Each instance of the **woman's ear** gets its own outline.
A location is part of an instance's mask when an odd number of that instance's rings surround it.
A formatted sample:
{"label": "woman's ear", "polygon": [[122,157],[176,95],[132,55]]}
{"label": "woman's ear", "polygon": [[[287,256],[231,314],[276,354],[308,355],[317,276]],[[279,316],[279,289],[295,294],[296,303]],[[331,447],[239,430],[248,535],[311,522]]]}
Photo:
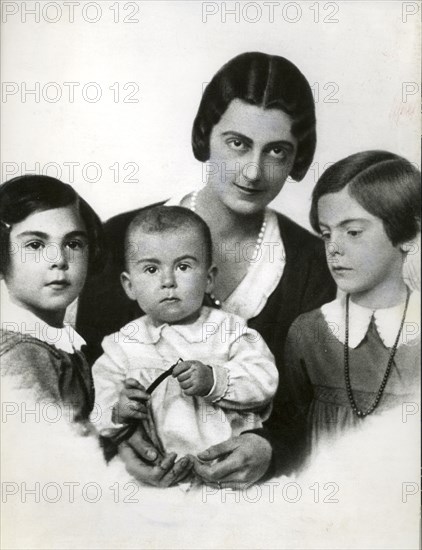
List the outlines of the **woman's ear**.
{"label": "woman's ear", "polygon": [[130,275],[130,274],[126,272],[122,272],[120,276],[120,280],[124,290],[129,299],[130,299],[135,301],[136,299],[135,293],[133,291]]}
{"label": "woman's ear", "polygon": [[215,279],[218,270],[216,266],[212,264],[208,270],[207,281],[206,293],[208,294],[212,293],[214,287]]}

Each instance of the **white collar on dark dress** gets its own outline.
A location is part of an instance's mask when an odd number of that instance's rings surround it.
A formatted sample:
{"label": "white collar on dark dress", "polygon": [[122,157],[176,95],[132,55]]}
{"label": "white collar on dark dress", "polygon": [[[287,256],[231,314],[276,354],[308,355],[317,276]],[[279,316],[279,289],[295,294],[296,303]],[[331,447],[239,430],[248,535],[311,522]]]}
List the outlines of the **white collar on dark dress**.
{"label": "white collar on dark dress", "polygon": [[74,330],[72,326],[66,324],[61,328],[54,327],[48,324],[31,312],[13,302],[3,281],[1,281],[0,289],[1,301],[1,326],[2,330],[20,333],[34,337],[67,353],[73,354],[76,350],[80,350],[82,346],[86,344],[85,340]]}
{"label": "white collar on dark dress", "polygon": [[[356,348],[366,336],[372,316],[374,317],[376,329],[384,345],[389,348],[393,346],[399,330],[404,310],[405,302],[393,307],[374,310],[356,304],[350,299],[349,304],[349,348]],[[322,306],[321,311],[328,326],[332,333],[341,343],[345,344],[345,309],[346,297],[342,296],[331,302]],[[398,345],[409,344],[420,337],[420,292],[411,292],[408,308],[402,333]]]}

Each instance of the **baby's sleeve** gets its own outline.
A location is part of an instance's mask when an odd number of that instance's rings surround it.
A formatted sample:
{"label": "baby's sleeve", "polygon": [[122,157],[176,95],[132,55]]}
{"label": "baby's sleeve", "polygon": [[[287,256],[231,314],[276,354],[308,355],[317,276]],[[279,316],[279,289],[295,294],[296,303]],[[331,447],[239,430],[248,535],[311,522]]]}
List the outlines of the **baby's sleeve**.
{"label": "baby's sleeve", "polygon": [[244,327],[241,334],[236,337],[231,343],[229,351],[229,360],[223,365],[211,365],[214,376],[214,384],[210,392],[205,399],[223,408],[237,410],[256,410],[264,408],[269,405],[277,389],[278,381],[278,373],[273,356],[260,334],[256,331],[248,327]]}
{"label": "baby's sleeve", "polygon": [[117,403],[124,382],[127,377],[128,370],[128,359],[119,340],[120,333],[116,333],[105,337],[102,342],[102,346],[104,353],[98,358],[93,367],[93,376],[95,392],[95,406],[91,417],[91,421],[100,432],[106,429],[122,427],[122,424],[115,424],[112,420],[112,413],[114,405]]}

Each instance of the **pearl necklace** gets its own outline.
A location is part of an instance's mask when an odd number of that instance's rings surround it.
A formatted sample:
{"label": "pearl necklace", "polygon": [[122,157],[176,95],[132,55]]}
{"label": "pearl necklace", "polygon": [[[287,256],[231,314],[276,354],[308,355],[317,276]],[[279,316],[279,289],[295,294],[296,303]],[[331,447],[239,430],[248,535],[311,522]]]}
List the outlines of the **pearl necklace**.
{"label": "pearl necklace", "polygon": [[[255,246],[255,256],[256,258],[261,248],[267,224],[267,220],[268,216],[267,210],[265,210],[264,213],[263,223],[262,224],[258,236]],[[192,193],[189,208],[191,211],[196,212],[197,202],[199,191],[197,190]],[[214,294],[210,293],[210,297],[216,306],[221,307],[221,301],[215,298]]]}
{"label": "pearl necklace", "polygon": [[[261,247],[267,224],[267,212],[265,209],[263,222],[261,226],[255,246],[255,255],[257,255]],[[197,199],[199,192],[198,190],[193,192],[191,198],[189,208],[191,211],[196,212]]]}
{"label": "pearl necklace", "polygon": [[359,418],[363,418],[373,412],[378,405],[382,396],[390,374],[394,357],[397,349],[400,337],[404,324],[410,296],[410,292],[408,288],[405,306],[399,330],[392,348],[390,354],[385,373],[382,381],[372,405],[365,411],[359,409],[356,403],[351,386],[349,364],[349,300],[350,298],[349,293],[346,297],[346,315],[345,332],[344,355],[344,367],[345,381],[348,398],[353,411]]}

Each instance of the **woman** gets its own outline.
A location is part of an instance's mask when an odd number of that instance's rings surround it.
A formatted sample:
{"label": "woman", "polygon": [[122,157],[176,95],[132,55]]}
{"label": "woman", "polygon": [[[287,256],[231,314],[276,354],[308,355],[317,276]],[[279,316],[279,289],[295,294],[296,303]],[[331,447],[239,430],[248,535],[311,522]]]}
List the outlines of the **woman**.
{"label": "woman", "polygon": [[[278,195],[289,175],[298,182],[303,178],[312,162],[316,144],[315,109],[312,93],[308,82],[295,65],[281,57],[255,52],[240,54],[222,67],[205,89],[193,127],[192,142],[195,158],[207,164],[208,179],[204,188],[166,204],[180,204],[197,212],[209,224],[214,244],[214,261],[218,269],[213,300],[215,305],[248,319],[248,324],[261,334],[275,356],[280,374],[280,385],[283,384],[283,359],[284,344],[289,326],[298,315],[318,307],[334,298],[335,287],[327,269],[322,242],[286,217],[267,208],[268,204]],[[280,418],[286,411],[276,403],[267,429],[260,432],[243,434],[201,454],[200,474],[207,480],[221,483],[252,482],[258,480],[268,471],[273,448],[278,471],[288,471],[296,455],[295,434],[288,426],[294,424],[293,417]],[[105,226],[111,251],[110,261],[104,275],[91,281],[80,304],[78,320],[79,328],[87,340],[96,344],[96,356],[103,336],[116,330],[139,314],[136,304],[127,300],[118,278],[123,269],[124,235],[127,227],[137,210],[112,218]],[[156,485],[170,485],[184,475],[184,462],[174,462],[172,455],[159,467],[149,463],[155,452],[136,436],[129,444],[123,444],[120,453],[131,473],[143,481]],[[134,448],[145,460],[137,459]]]}

